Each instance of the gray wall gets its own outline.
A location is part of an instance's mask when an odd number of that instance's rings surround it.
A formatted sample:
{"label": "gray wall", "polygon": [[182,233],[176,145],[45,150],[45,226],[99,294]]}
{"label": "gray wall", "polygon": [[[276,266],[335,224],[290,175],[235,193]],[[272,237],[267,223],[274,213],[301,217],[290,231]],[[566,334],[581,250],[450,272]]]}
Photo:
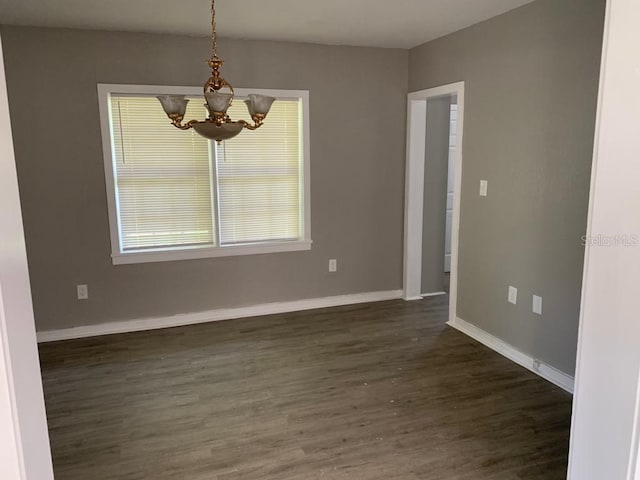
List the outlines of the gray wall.
{"label": "gray wall", "polygon": [[[580,238],[585,230],[603,20],[604,0],[539,0],[534,3],[417,48],[407,51],[232,40],[221,41],[221,53],[228,61],[224,73],[238,87],[307,89],[311,91],[312,189],[312,251],[306,252],[121,266],[112,266],[95,83],[200,85],[206,76],[207,38],[8,27],[2,27],[10,103],[37,324],[39,330],[303,298],[402,288],[403,183],[407,81],[411,91],[465,80],[466,100],[458,315],[524,351],[570,374],[574,369],[583,254]],[[531,294],[544,296],[544,316],[531,314]],[[76,301],[75,284],[89,283],[90,301]],[[519,287],[519,303],[515,307],[506,302],[507,285]],[[478,198],[479,179],[489,180],[489,198]],[[339,260],[338,274],[327,273],[328,258]],[[380,65],[384,65],[384,89],[380,83]]]}
{"label": "gray wall", "polygon": [[[464,80],[466,84],[459,270],[458,316],[526,352],[570,374],[574,373],[584,249],[580,237],[585,234],[605,0],[540,0],[522,8],[411,50],[410,59],[409,90],[413,91]],[[531,301],[533,293],[544,296],[543,317],[531,314]],[[508,284],[519,288],[518,306],[506,302]],[[481,178],[489,181],[489,196],[483,199],[477,195]]]}
{"label": "gray wall", "polygon": [[427,101],[425,171],[423,208],[422,279],[421,293],[432,293],[444,291],[444,270],[446,213],[448,176],[451,97],[443,97]]}
{"label": "gray wall", "polygon": [[[119,266],[111,265],[109,235],[96,83],[124,83],[178,85],[201,85],[208,75],[206,63],[210,41],[203,38],[65,30],[2,27],[6,69],[37,328],[43,330],[244,305],[401,288],[405,135],[408,52],[402,50],[335,47],[288,43],[221,40],[220,53],[227,61],[223,74],[237,87],[310,90],[311,138],[312,251],[304,252]],[[80,283],[89,284],[90,300],[77,302],[75,286]],[[339,272],[328,274],[328,258],[338,258]],[[381,65],[385,81],[380,83]]]}

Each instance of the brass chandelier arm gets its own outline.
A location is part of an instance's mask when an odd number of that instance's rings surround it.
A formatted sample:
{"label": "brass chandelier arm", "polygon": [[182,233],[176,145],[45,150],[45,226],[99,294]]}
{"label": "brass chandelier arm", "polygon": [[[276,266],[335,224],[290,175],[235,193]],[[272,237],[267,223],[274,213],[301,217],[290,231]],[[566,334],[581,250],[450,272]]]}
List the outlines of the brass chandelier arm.
{"label": "brass chandelier arm", "polygon": [[227,115],[225,121],[216,121],[215,119],[211,118],[204,121],[195,120],[191,120],[185,123],[182,123],[183,117],[179,115],[169,115],[173,126],[181,130],[187,130],[193,128],[193,124],[204,123],[214,123],[220,126],[226,123],[236,123],[240,124],[245,128],[252,131],[256,130],[263,125],[263,119],[258,116],[255,119],[253,124],[244,120],[232,121]]}
{"label": "brass chandelier arm", "polygon": [[238,123],[241,123],[243,126],[245,128],[252,131],[257,129],[263,124],[250,124],[250,123],[243,120],[239,120]]}
{"label": "brass chandelier arm", "polygon": [[172,122],[172,125],[181,130],[187,130],[193,127],[191,123],[183,124],[182,124],[178,122]]}
{"label": "brass chandelier arm", "polygon": [[183,116],[179,115],[175,115],[171,114],[173,115],[168,115],[171,120],[173,126],[181,130],[187,130],[191,128],[192,128],[193,124],[198,123],[198,121],[196,120],[192,120],[186,123],[187,124],[182,124]]}
{"label": "brass chandelier arm", "polygon": [[[192,120],[186,123],[182,123],[182,119],[177,119],[172,119],[172,125],[177,128],[181,130],[187,130],[193,128],[193,125],[199,123],[217,123],[217,122],[209,120],[204,121]],[[256,122],[252,124],[244,120],[240,120],[236,122],[230,121],[232,120],[228,120],[219,124],[219,126],[225,123],[237,123],[242,124],[243,128],[245,128],[252,131],[256,130],[262,126],[264,122]]]}
{"label": "brass chandelier arm", "polygon": [[245,128],[251,131],[257,130],[259,128],[263,125],[263,121],[256,121],[252,124],[244,120],[239,120],[238,123],[242,124],[244,128]]}
{"label": "brass chandelier arm", "polygon": [[257,129],[261,127],[266,116],[265,114],[261,114],[255,113],[252,117],[252,119],[254,123],[253,125],[243,120],[239,120],[238,122],[243,124],[244,128],[245,128],[252,131]]}

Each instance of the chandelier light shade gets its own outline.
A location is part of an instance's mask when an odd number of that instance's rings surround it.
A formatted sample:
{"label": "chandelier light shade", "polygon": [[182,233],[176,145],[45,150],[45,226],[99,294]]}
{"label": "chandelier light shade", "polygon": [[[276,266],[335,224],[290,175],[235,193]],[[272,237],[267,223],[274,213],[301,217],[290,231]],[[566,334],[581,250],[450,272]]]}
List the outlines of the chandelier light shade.
{"label": "chandelier light shade", "polygon": [[211,6],[212,50],[212,55],[208,63],[213,73],[204,86],[204,97],[209,115],[205,120],[191,120],[183,123],[184,117],[189,100],[183,95],[165,95],[157,97],[162,107],[174,126],[182,130],[193,129],[202,136],[219,142],[237,136],[243,129],[254,130],[262,125],[273,103],[276,98],[255,94],[250,94],[249,99],[245,101],[253,124],[243,120],[234,121],[228,116],[227,112],[234,99],[234,88],[220,75],[220,70],[224,63],[217,53],[216,15],[215,6],[215,0],[212,0]]}

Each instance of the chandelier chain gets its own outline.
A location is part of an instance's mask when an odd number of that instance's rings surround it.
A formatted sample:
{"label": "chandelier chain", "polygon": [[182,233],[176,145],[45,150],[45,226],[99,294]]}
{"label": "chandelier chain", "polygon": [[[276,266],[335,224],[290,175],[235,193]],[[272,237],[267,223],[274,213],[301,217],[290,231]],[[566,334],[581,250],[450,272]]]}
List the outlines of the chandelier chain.
{"label": "chandelier chain", "polygon": [[212,39],[212,60],[216,60],[219,59],[217,51],[217,40],[216,23],[216,19],[215,0],[212,0],[211,5],[211,17]]}

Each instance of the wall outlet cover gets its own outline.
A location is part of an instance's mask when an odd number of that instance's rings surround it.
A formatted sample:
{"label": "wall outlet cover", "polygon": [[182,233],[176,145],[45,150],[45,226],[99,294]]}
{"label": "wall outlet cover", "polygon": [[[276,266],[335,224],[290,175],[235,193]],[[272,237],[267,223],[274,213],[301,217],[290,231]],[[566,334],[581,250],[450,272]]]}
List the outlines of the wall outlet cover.
{"label": "wall outlet cover", "polygon": [[536,372],[540,372],[541,368],[541,361],[539,360],[534,360],[533,363],[533,370]]}
{"label": "wall outlet cover", "polygon": [[329,262],[329,272],[333,273],[337,271],[337,260],[335,259],[330,259]]}
{"label": "wall outlet cover", "polygon": [[88,299],[88,285],[84,284],[80,285],[77,285],[77,296],[78,300],[84,300]]}

